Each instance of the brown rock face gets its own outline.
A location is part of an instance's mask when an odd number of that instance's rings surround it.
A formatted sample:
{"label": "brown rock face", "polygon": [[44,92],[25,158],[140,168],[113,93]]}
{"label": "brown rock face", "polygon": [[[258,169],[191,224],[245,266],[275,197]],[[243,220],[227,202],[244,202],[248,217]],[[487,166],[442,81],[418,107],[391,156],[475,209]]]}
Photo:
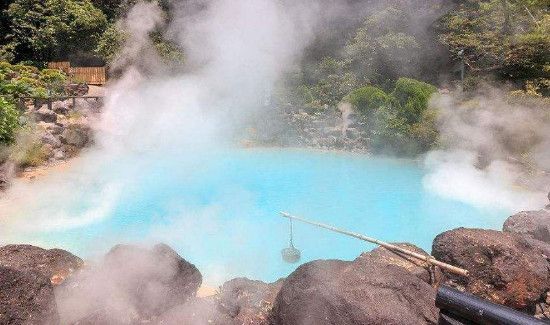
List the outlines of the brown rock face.
{"label": "brown rock face", "polygon": [[0,266],[0,324],[20,325],[55,325],[59,324],[59,317],[57,311],[53,289],[49,279],[38,272],[10,267]]}
{"label": "brown rock face", "polygon": [[59,249],[44,249],[30,245],[7,245],[0,248],[0,265],[24,271],[38,272],[51,281],[55,286],[62,282],[74,272],[82,267],[83,261],[78,257],[66,251]]}
{"label": "brown rock face", "polygon": [[[379,247],[371,251],[363,253],[357,259],[376,259],[381,263],[389,265],[395,265],[403,268],[412,274],[418,277],[425,282],[432,284],[438,283],[442,277],[442,273],[437,269],[431,269],[429,264],[416,258],[397,252],[392,251],[382,247]],[[429,255],[428,253],[412,244],[406,243],[396,243],[397,246],[423,255]]]}
{"label": "brown rock face", "polygon": [[530,237],[550,244],[550,210],[544,209],[537,211],[526,211],[518,213],[508,218],[505,222],[502,231],[526,235]]}
{"label": "brown rock face", "polygon": [[82,270],[56,291],[60,313],[63,323],[96,324],[131,324],[137,321],[148,321],[160,315],[175,306],[184,304],[195,295],[202,281],[202,276],[195,266],[185,260],[169,247],[163,244],[159,244],[150,249],[126,245],[115,246],[105,257],[101,263]]}
{"label": "brown rock face", "polygon": [[[550,287],[550,265],[541,248],[533,245],[526,239],[518,235],[489,230],[459,228],[439,234],[433,242],[432,255],[442,261],[467,269],[470,273],[469,278],[454,278],[458,283],[465,286],[466,290],[483,298],[518,309],[534,309],[534,305]],[[448,277],[454,277],[450,273]]]}
{"label": "brown rock face", "polygon": [[220,289],[220,293],[216,297],[218,307],[221,311],[233,318],[240,324],[255,325],[265,325],[269,324],[269,314],[278,293],[283,283],[283,279],[270,284],[245,278],[236,278],[224,283]]}
{"label": "brown rock face", "polygon": [[[107,268],[123,270],[128,274],[127,280],[120,284],[134,296],[138,305],[150,306],[156,302],[146,295],[154,293],[143,289],[151,289],[163,301],[158,301],[157,307],[150,309],[151,313],[159,313],[155,309],[165,310],[190,298],[195,295],[202,282],[202,276],[197,268],[192,264],[186,261],[167,245],[159,244],[149,251],[134,246],[120,245],[115,246],[105,257]],[[128,261],[133,261],[136,265],[128,265]]]}
{"label": "brown rock face", "polygon": [[272,314],[274,324],[287,325],[298,324],[302,325],[325,324],[436,324],[438,317],[438,312],[434,305],[436,290],[403,267],[382,262],[376,258],[363,256],[352,262],[333,260],[318,260],[302,265],[286,279],[276,299]]}
{"label": "brown rock face", "polygon": [[57,117],[56,113],[51,110],[45,105],[44,106],[35,111],[34,114],[35,118],[37,122],[41,121],[50,123],[54,123],[57,121]]}

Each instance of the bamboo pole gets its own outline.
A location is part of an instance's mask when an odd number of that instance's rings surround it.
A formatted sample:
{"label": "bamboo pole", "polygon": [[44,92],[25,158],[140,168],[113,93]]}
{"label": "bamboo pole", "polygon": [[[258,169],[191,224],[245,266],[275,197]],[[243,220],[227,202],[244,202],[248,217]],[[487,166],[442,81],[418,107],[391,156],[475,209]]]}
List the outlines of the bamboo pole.
{"label": "bamboo pole", "polygon": [[339,229],[335,227],[328,225],[293,216],[286,212],[280,212],[282,216],[290,219],[299,221],[322,228],[359,239],[365,241],[379,245],[390,250],[395,251],[408,255],[426,262],[427,263],[438,266],[453,273],[463,276],[468,277],[469,273],[467,270],[442,262],[437,260],[432,256],[420,254],[380,240],[357,233]]}

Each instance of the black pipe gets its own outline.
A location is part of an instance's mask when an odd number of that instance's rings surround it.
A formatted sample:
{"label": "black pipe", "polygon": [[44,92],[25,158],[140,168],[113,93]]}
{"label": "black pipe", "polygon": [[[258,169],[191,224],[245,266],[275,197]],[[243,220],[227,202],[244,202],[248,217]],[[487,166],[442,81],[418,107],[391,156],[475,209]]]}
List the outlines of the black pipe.
{"label": "black pipe", "polygon": [[474,324],[501,325],[549,325],[550,323],[540,320],[526,314],[504,306],[493,303],[470,294],[464,293],[452,288],[445,286],[440,286],[437,293],[436,300],[436,305],[446,317],[456,315],[458,319],[464,319]]}

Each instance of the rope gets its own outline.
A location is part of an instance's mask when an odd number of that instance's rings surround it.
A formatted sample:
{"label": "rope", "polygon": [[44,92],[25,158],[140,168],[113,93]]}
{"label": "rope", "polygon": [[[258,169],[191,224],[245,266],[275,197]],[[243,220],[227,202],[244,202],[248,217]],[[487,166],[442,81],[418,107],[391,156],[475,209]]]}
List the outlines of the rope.
{"label": "rope", "polygon": [[294,247],[293,244],[293,225],[292,220],[293,219],[289,218],[290,235],[290,241],[289,239],[290,247]]}

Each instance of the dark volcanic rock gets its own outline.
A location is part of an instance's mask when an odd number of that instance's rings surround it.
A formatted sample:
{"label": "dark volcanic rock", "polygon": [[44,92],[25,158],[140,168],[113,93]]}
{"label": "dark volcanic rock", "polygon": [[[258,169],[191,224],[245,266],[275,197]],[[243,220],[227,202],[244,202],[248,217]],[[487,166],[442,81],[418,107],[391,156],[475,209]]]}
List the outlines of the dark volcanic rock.
{"label": "dark volcanic rock", "polygon": [[283,279],[270,284],[245,278],[236,278],[224,283],[220,289],[220,293],[216,297],[218,304],[220,310],[231,317],[236,319],[239,324],[257,325],[264,324],[269,324],[269,314],[278,293],[282,285]]}
{"label": "dark volcanic rock", "polygon": [[175,306],[183,304],[195,295],[202,281],[202,276],[195,266],[182,258],[167,245],[159,244],[150,249],[146,249],[134,246],[122,245],[115,246],[105,257],[102,263],[82,270],[56,291],[61,316],[64,323],[73,323],[77,321],[85,325],[87,319],[95,319],[97,323],[130,324],[136,320],[145,321],[151,320]]}
{"label": "dark volcanic rock", "polygon": [[192,325],[196,324],[215,325],[250,324],[246,323],[237,322],[227,315],[219,311],[215,303],[214,302],[199,298],[194,298],[183,305],[177,306],[163,314],[153,322],[153,324],[172,325],[188,324]]}
{"label": "dark volcanic rock", "polygon": [[503,231],[521,234],[529,236],[533,238],[550,244],[550,210],[545,209],[537,211],[524,211],[516,214],[508,218],[505,222],[503,227]]}
{"label": "dark volcanic rock", "polygon": [[59,317],[57,313],[53,288],[48,278],[37,272],[23,270],[10,267],[0,266],[0,324],[4,324],[17,325],[21,324],[30,325],[40,325],[59,324]]}
{"label": "dark volcanic rock", "polygon": [[89,144],[92,140],[92,135],[93,133],[91,129],[87,124],[81,123],[72,123],[67,126],[61,135],[61,141],[62,143],[74,146],[77,148],[83,148]]}
{"label": "dark volcanic rock", "polygon": [[458,228],[438,235],[434,240],[432,255],[439,260],[467,269],[470,273],[469,278],[457,278],[450,274],[448,275],[460,284],[465,286],[467,291],[500,304],[520,309],[534,309],[535,304],[550,287],[550,265],[543,251],[528,240],[518,235],[490,230]]}
{"label": "dark volcanic rock", "polygon": [[0,265],[13,268],[18,270],[27,271],[38,272],[48,279],[55,285],[60,284],[75,271],[82,267],[83,261],[78,257],[66,251],[59,249],[44,249],[30,245],[7,245],[0,248]]}
{"label": "dark volcanic rock", "polygon": [[[154,315],[183,302],[195,295],[202,282],[202,276],[196,267],[182,258],[166,244],[159,244],[154,246],[152,250],[145,250],[135,246],[119,245],[115,246],[105,257],[107,268],[123,270],[127,276],[124,283],[120,283],[136,299],[137,305],[147,309]],[[151,298],[152,293],[155,299]]]}
{"label": "dark volcanic rock", "polygon": [[51,110],[45,105],[39,109],[34,112],[35,117],[37,122],[41,121],[49,123],[53,123],[57,121],[57,114]]}
{"label": "dark volcanic rock", "polygon": [[363,257],[351,262],[332,260],[318,260],[302,265],[286,279],[276,299],[272,314],[274,324],[287,325],[298,324],[302,325],[315,324],[435,324],[439,316],[434,304],[436,291],[428,284],[399,266],[381,263],[377,258],[369,258]]}

